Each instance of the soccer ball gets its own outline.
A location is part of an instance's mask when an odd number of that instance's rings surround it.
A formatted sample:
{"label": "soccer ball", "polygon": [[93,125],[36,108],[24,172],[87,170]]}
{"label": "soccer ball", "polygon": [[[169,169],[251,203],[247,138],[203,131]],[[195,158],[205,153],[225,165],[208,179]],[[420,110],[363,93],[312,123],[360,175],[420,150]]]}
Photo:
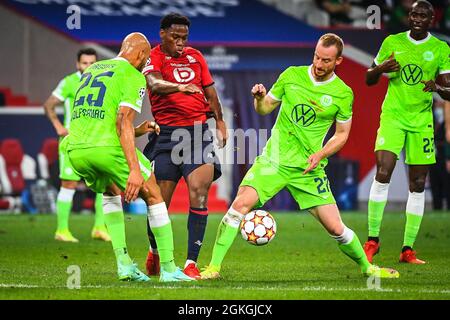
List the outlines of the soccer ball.
{"label": "soccer ball", "polygon": [[275,237],[276,231],[276,223],[272,215],[266,211],[262,210],[253,210],[244,216],[240,226],[241,234],[244,240],[251,244],[259,246],[264,245],[268,243]]}

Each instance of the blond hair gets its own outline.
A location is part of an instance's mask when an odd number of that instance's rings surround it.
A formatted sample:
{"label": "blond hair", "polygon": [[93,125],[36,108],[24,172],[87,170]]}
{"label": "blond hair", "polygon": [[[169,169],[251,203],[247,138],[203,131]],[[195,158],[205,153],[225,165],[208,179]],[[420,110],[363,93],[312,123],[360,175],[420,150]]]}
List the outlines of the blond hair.
{"label": "blond hair", "polygon": [[341,56],[344,47],[344,43],[342,39],[337,35],[333,33],[329,33],[322,35],[319,40],[323,46],[327,48],[333,46],[337,47],[337,58]]}

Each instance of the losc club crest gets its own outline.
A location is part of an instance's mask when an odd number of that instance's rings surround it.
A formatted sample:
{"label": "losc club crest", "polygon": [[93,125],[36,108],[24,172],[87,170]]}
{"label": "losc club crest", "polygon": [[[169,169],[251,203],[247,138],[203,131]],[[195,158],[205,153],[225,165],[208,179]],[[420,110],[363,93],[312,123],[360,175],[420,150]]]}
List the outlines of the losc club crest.
{"label": "losc club crest", "polygon": [[422,80],[423,76],[423,72],[421,68],[418,66],[414,64],[409,64],[404,66],[401,70],[401,78],[404,83],[408,85],[414,85],[418,83]]}
{"label": "losc club crest", "polygon": [[314,110],[311,106],[304,104],[299,104],[294,107],[291,113],[291,117],[293,122],[298,125],[303,125],[301,126],[307,127],[312,124],[315,120],[316,118],[316,114]]}

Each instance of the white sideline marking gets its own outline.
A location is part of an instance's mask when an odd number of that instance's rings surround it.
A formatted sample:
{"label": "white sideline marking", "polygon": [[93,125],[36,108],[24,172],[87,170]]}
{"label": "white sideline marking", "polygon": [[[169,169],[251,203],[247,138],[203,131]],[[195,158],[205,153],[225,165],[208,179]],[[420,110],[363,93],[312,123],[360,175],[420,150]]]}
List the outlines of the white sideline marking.
{"label": "white sideline marking", "polygon": [[[244,290],[263,291],[273,290],[280,291],[303,291],[307,292],[309,291],[313,292],[328,291],[330,292],[335,291],[358,292],[367,291],[401,293],[423,293],[446,294],[450,294],[450,289],[440,290],[423,289],[419,290],[403,289],[379,289],[357,288],[353,288],[313,287],[294,287],[290,288],[272,287],[254,287],[250,288],[246,287],[222,287],[200,286],[175,286],[153,285],[150,281],[148,288],[151,289],[210,289],[214,288],[219,289]],[[8,284],[0,283],[0,288],[26,288],[49,289],[67,289],[67,286],[45,286],[26,284]],[[142,289],[146,287],[139,286],[139,287],[131,285],[110,286],[92,285],[82,285],[80,289],[108,289],[121,288],[119,289],[128,288],[133,289],[140,288]]]}

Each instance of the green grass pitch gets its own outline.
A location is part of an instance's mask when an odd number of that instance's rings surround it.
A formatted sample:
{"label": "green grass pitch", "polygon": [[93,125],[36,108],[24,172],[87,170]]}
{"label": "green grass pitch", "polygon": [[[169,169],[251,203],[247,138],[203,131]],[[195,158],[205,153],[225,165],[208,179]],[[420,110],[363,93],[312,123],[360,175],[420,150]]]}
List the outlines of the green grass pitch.
{"label": "green grass pitch", "polygon": [[[278,231],[274,240],[266,246],[258,247],[247,244],[239,234],[225,260],[222,271],[223,280],[168,284],[158,283],[157,278],[153,278],[151,283],[135,283],[121,282],[116,279],[115,260],[110,244],[89,239],[93,216],[73,215],[70,222],[73,234],[81,240],[78,244],[54,242],[55,215],[0,215],[0,299],[168,299],[172,300],[195,299],[205,300],[212,299],[440,299],[450,299],[450,213],[436,213],[426,212],[416,246],[421,258],[427,261],[425,266],[398,264],[399,251],[402,243],[405,215],[401,213],[385,213],[382,228],[382,246],[380,254],[375,257],[375,264],[397,268],[401,275],[399,279],[382,279],[378,290],[368,288],[366,279],[362,277],[356,265],[339,251],[336,244],[313,218],[305,213],[273,213],[278,225]],[[145,216],[127,214],[126,222],[128,247],[130,254],[143,270],[148,247]],[[175,238],[175,257],[178,265],[183,266],[186,252],[186,215],[171,215]],[[222,215],[211,214],[209,218],[208,226],[199,262],[202,267],[209,261],[217,227]],[[358,234],[361,241],[366,240],[367,215],[361,212],[343,213],[343,221]],[[67,268],[72,265],[80,266],[81,273],[81,289],[67,289]]]}

